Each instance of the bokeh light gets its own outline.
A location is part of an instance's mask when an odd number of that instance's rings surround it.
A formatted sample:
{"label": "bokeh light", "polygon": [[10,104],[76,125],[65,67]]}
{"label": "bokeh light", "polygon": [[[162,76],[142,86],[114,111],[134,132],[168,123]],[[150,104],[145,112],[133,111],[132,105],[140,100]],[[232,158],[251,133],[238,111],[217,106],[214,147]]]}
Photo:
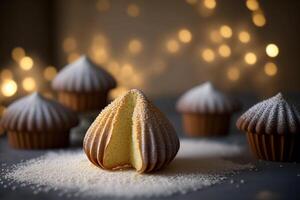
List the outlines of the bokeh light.
{"label": "bokeh light", "polygon": [[221,57],[229,57],[231,54],[231,50],[229,46],[225,44],[223,44],[219,46],[218,51]]}
{"label": "bokeh light", "polygon": [[34,79],[35,78],[29,77],[27,77],[23,79],[22,84],[23,89],[28,92],[34,91],[36,88],[36,83]]}
{"label": "bokeh light", "polygon": [[247,0],[246,3],[247,8],[252,11],[255,11],[259,9],[259,4],[257,0]]}
{"label": "bokeh light", "polygon": [[53,80],[53,79],[56,75],[57,74],[57,70],[56,68],[52,66],[49,66],[45,68],[43,74],[45,79],[49,81]]}
{"label": "bokeh light", "polygon": [[264,69],[265,74],[269,76],[274,76],[276,75],[278,70],[276,64],[271,62],[269,62],[265,64]]}
{"label": "bokeh light", "polygon": [[111,5],[110,6],[110,1],[108,0],[98,0],[96,4],[96,6],[97,10],[101,12],[109,10]]}
{"label": "bokeh light", "polygon": [[63,44],[63,48],[64,52],[69,53],[76,50],[77,46],[77,42],[76,42],[75,38],[72,37],[68,37],[64,39]]}
{"label": "bokeh light", "polygon": [[204,49],[201,54],[202,57],[204,61],[209,62],[215,61],[214,60],[215,58],[215,54],[213,50],[208,48],[206,49]]}
{"label": "bokeh light", "polygon": [[277,45],[275,44],[271,44],[273,43],[269,44],[266,46],[266,54],[270,57],[274,57],[278,56],[279,53],[279,49]]}
{"label": "bokeh light", "polygon": [[220,28],[220,32],[221,36],[223,36],[225,38],[230,38],[232,35],[232,29],[227,25],[222,25]]}
{"label": "bokeh light", "polygon": [[248,43],[251,39],[251,38],[250,34],[246,31],[242,31],[240,32],[239,33],[238,37],[240,41],[240,42],[244,43]]}
{"label": "bokeh light", "polygon": [[262,13],[258,12],[256,14],[255,12],[252,16],[252,20],[254,24],[258,27],[263,27],[266,23],[266,19],[264,15]]}
{"label": "bokeh light", "polygon": [[3,96],[7,97],[11,97],[12,96],[17,92],[17,87],[18,89],[16,82],[13,80],[5,80],[2,84],[1,89],[1,93],[2,91]]}
{"label": "bokeh light", "polygon": [[216,8],[217,2],[216,4],[216,0],[204,0],[203,3],[204,7],[206,7],[208,9],[212,9]]}
{"label": "bokeh light", "polygon": [[178,52],[180,47],[178,41],[173,39],[171,39],[166,42],[166,47],[168,51],[168,52],[173,53],[174,53]]}
{"label": "bokeh light", "polygon": [[131,17],[138,17],[140,14],[140,9],[138,5],[134,4],[129,4],[127,8],[127,14]]}
{"label": "bokeh light", "polygon": [[222,42],[222,37],[219,31],[215,30],[214,30],[210,32],[210,40],[215,43],[219,43]]}
{"label": "bokeh light", "polygon": [[98,46],[94,46],[92,49],[91,56],[95,62],[99,64],[103,64],[106,63],[109,57],[109,54],[105,47]]}
{"label": "bokeh light", "polygon": [[138,39],[134,39],[130,40],[130,41],[128,45],[128,50],[133,54],[137,54],[141,52],[143,48],[142,42]]}
{"label": "bokeh light", "polygon": [[67,58],[68,63],[71,63],[77,60],[80,56],[80,54],[76,53],[70,53]]}
{"label": "bokeh light", "polygon": [[227,71],[227,78],[231,81],[235,81],[239,80],[240,76],[240,71],[237,67],[233,66],[231,67],[229,67]]}
{"label": "bokeh light", "polygon": [[198,0],[186,0],[187,3],[191,5],[194,5],[198,3]]}
{"label": "bokeh light", "polygon": [[1,78],[2,80],[11,79],[13,78],[13,74],[12,74],[11,70],[7,69],[3,69],[5,70],[2,70],[0,76],[1,74]]}
{"label": "bokeh light", "polygon": [[254,65],[257,61],[257,55],[256,57],[255,53],[251,52],[249,52],[245,54],[244,59],[246,63],[250,65]]}
{"label": "bokeh light", "polygon": [[178,33],[178,37],[180,41],[184,43],[188,43],[191,42],[192,38],[192,34],[190,30],[186,29],[181,29]]}
{"label": "bokeh light", "polygon": [[27,56],[25,57],[24,57],[20,60],[19,64],[21,68],[22,69],[26,71],[30,70],[33,66],[34,64],[34,62],[32,58]]}
{"label": "bokeh light", "polygon": [[17,62],[19,62],[24,56],[25,58],[25,50],[21,47],[16,47],[12,50],[11,54],[12,58]]}

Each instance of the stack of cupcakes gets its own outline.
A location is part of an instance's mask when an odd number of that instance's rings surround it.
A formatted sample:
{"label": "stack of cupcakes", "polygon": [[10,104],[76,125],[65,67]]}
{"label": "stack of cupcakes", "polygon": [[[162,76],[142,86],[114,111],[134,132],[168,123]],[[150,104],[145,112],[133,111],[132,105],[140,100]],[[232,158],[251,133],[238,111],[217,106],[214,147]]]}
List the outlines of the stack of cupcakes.
{"label": "stack of cupcakes", "polygon": [[240,109],[240,104],[234,99],[230,97],[218,90],[211,84],[211,83],[207,82],[203,84],[195,87],[186,92],[179,100],[177,103],[177,110],[183,114],[183,125],[186,133],[191,136],[226,136],[229,132],[231,115],[235,112]]}
{"label": "stack of cupcakes", "polygon": [[52,82],[52,86],[54,90],[58,91],[58,98],[59,102],[75,111],[80,112],[84,112],[96,110],[102,110],[107,104],[108,92],[112,89],[116,87],[116,82],[114,78],[106,71],[92,62],[87,56],[83,56],[74,62],[68,65],[61,70]]}

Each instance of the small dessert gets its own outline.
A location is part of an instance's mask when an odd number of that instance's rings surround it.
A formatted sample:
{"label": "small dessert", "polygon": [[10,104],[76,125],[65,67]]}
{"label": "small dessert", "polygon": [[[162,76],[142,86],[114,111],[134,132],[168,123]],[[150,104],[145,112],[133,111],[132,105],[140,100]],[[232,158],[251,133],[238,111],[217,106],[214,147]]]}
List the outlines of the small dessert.
{"label": "small dessert", "polygon": [[172,161],[176,155],[179,149],[179,140],[174,129],[171,124],[167,119],[144,95],[141,91],[134,89],[128,92],[124,95],[116,99],[101,112],[90,127],[85,135],[83,147],[88,159],[94,164],[104,169],[114,170],[127,168],[131,167],[136,169],[140,173],[155,171],[164,167]]}
{"label": "small dessert", "polygon": [[3,129],[7,131],[9,144],[14,148],[31,149],[39,149],[65,147],[69,142],[69,130],[78,124],[78,120],[76,116],[72,111],[55,101],[46,98],[36,92],[24,97],[12,103],[7,109],[3,115],[0,124]]}
{"label": "small dessert", "polygon": [[54,90],[58,91],[58,98],[59,102],[75,111],[82,112],[97,110],[103,109],[107,104],[107,97],[110,90],[116,87],[116,82],[114,78],[106,71],[93,63],[88,57],[83,56],[74,62],[68,65],[61,70],[52,82],[52,86]]}
{"label": "small dessert", "polygon": [[238,110],[240,106],[238,102],[232,98],[226,95],[215,88],[209,81],[203,84],[195,87],[186,92],[178,101],[176,106],[178,111],[182,113],[183,117],[183,125],[186,133],[190,136],[226,136],[229,132],[230,122],[231,116],[234,112]]}
{"label": "small dessert", "polygon": [[284,98],[281,93],[280,93],[273,97],[256,104],[243,114],[238,120],[236,124],[237,128],[247,133],[248,142],[254,154],[259,159],[274,161],[294,161],[299,157],[300,137],[299,138],[300,130],[300,115],[295,106],[288,103]]}

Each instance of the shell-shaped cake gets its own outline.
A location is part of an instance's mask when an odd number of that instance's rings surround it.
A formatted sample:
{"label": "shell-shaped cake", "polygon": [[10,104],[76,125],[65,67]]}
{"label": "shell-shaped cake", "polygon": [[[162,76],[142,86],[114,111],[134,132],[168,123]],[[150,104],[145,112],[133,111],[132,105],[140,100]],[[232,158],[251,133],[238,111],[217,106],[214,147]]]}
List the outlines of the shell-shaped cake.
{"label": "shell-shaped cake", "polygon": [[217,114],[230,113],[235,111],[240,108],[240,104],[234,99],[228,96],[215,88],[210,82],[206,82],[189,90],[178,100],[177,105],[177,110],[183,113],[198,113]]}
{"label": "shell-shaped cake", "polygon": [[14,102],[7,108],[1,120],[1,127],[7,131],[10,144],[14,147],[19,148],[44,148],[59,147],[67,145],[68,142],[69,130],[78,124],[78,118],[72,111],[55,101],[46,98],[36,92],[35,92]]}
{"label": "shell-shaped cake", "polygon": [[279,134],[296,133],[300,134],[300,115],[294,105],[291,105],[286,101],[281,93],[280,93],[275,96],[259,103],[252,107],[247,111],[238,119],[237,123],[237,127],[241,130],[248,132],[256,133],[269,134]]}
{"label": "shell-shaped cake", "polygon": [[103,110],[95,120],[86,133],[83,146],[86,154],[90,161],[101,168],[113,170],[131,167],[135,168],[140,173],[149,172],[158,170],[169,164],[175,157],[179,149],[179,140],[173,127],[166,117],[147,99],[141,91],[134,89],[128,92],[124,95],[116,99]]}
{"label": "shell-shaped cake", "polygon": [[73,92],[80,92],[87,93],[101,91],[107,91],[111,89],[116,87],[116,82],[114,78],[106,71],[92,62],[87,56],[81,56],[78,60],[68,65],[61,70],[55,78],[52,83],[52,88],[58,91]]}

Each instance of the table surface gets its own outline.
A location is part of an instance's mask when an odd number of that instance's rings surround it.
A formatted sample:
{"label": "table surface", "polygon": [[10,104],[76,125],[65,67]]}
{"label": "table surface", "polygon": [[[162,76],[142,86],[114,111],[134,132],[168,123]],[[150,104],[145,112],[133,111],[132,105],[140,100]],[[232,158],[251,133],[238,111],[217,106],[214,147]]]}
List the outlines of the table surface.
{"label": "table surface", "polygon": [[[161,199],[170,200],[183,199],[187,200],[200,199],[221,199],[225,200],[240,199],[290,199],[300,199],[300,163],[285,163],[261,161],[254,160],[248,150],[247,153],[242,160],[247,160],[254,164],[258,170],[254,172],[252,171],[246,170],[234,175],[221,183],[216,185],[182,195],[183,194],[174,195],[167,197],[156,197],[150,199]],[[7,137],[3,136],[0,139],[0,164],[5,163],[8,165],[16,164],[22,160],[38,157],[48,151],[38,150],[33,151],[31,150],[16,150],[12,149],[7,145]],[[56,192],[43,193],[33,194],[31,189],[27,188],[18,188],[14,191],[3,187],[4,184],[0,185],[0,200],[27,199],[59,200],[62,199],[67,199],[67,197],[59,197]],[[167,116],[171,121],[181,138],[184,137],[179,114],[175,112],[174,108],[175,100],[170,98],[157,101],[155,103]],[[227,137],[221,138],[212,138],[212,140],[222,141],[228,143],[236,143],[247,146],[247,142],[244,134],[238,132],[234,126],[237,115],[232,120],[231,134]],[[247,99],[244,107],[246,108],[253,104],[254,100],[251,101]],[[76,138],[73,138],[71,148],[76,148],[77,145]],[[244,184],[239,182],[244,179]],[[71,199],[83,199],[79,197]],[[80,130],[77,132],[85,132]]]}

